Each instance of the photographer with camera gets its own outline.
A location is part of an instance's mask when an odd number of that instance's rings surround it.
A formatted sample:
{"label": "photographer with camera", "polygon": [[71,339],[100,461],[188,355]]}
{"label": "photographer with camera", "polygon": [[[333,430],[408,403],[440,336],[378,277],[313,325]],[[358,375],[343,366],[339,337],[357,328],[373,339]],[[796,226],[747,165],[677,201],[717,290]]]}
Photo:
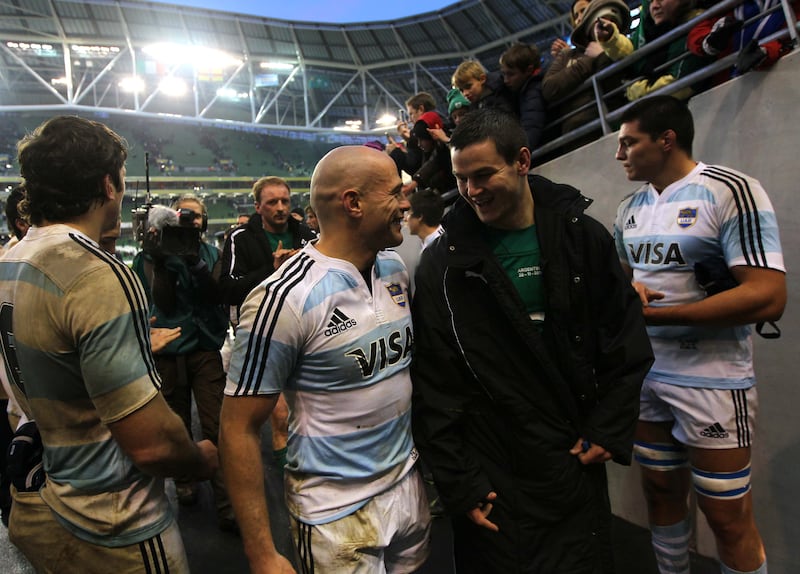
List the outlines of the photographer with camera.
{"label": "photographer with camera", "polygon": [[[223,306],[219,284],[220,254],[217,248],[205,242],[202,235],[207,227],[207,213],[204,203],[197,197],[188,193],[179,198],[170,209],[162,206],[152,206],[147,213],[147,231],[143,241],[143,249],[134,259],[133,268],[142,281],[148,296],[151,317],[155,317],[152,327],[173,329],[180,326],[180,335],[155,356],[157,368],[162,377],[162,391],[169,405],[182,419],[191,434],[191,401],[194,394],[203,436],[216,444],[225,376],[219,351],[226,336],[228,317]],[[237,528],[221,476],[218,472],[212,482],[220,530],[236,532]],[[196,483],[176,479],[176,488],[180,505],[191,505],[197,502]]]}

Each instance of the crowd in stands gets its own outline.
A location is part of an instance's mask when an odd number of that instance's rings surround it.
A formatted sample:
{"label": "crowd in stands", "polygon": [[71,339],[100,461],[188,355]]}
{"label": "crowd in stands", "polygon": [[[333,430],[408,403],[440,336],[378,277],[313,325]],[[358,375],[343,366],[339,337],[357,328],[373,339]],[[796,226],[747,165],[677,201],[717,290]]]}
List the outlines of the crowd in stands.
{"label": "crowd in stands", "polygon": [[[745,0],[729,12],[698,20],[703,12],[718,3],[710,0],[643,0],[633,29],[630,7],[622,0],[574,0],[569,17],[572,27],[569,43],[559,37],[549,48],[550,64],[543,66],[538,47],[518,43],[511,46],[500,56],[497,69],[489,70],[476,59],[464,60],[454,71],[452,78],[453,91],[446,95],[450,113],[491,108],[513,113],[518,117],[534,153],[534,165],[595,140],[603,133],[600,123],[593,129],[580,129],[599,117],[599,108],[611,112],[662,89],[683,100],[726,79],[754,69],[763,70],[793,48],[791,35],[769,40],[771,35],[786,28],[786,19],[779,0]],[[447,155],[424,150],[431,148],[429,134],[438,142],[447,143],[454,121],[438,114],[434,96],[423,92],[413,96],[406,102],[410,120],[397,125],[402,142],[391,141],[386,148],[400,169],[418,183],[405,187],[406,193],[423,185],[444,192],[449,182],[428,181],[420,161]],[[713,78],[705,78],[673,90],[669,86],[732,52],[740,53],[735,65]],[[589,80],[604,69],[628,59],[612,72],[599,77],[600,100]],[[551,153],[536,155],[538,149],[565,135],[570,136]],[[455,108],[451,102],[456,94],[464,98]],[[791,3],[797,18],[800,1]],[[697,22],[687,30],[684,25],[691,21]]]}

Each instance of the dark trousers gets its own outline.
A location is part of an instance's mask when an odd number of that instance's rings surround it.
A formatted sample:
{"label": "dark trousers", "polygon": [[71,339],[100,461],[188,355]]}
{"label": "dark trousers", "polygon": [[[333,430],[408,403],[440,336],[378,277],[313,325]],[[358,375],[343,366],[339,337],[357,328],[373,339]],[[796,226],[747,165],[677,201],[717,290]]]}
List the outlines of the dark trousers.
{"label": "dark trousers", "polygon": [[[226,377],[219,352],[198,350],[182,355],[155,355],[157,367],[162,379],[162,392],[168,404],[181,418],[191,436],[191,416],[192,394],[196,403],[202,436],[217,445],[218,439],[220,414]],[[222,474],[220,470],[212,481],[218,515],[222,517],[232,517],[232,509],[222,479]]]}

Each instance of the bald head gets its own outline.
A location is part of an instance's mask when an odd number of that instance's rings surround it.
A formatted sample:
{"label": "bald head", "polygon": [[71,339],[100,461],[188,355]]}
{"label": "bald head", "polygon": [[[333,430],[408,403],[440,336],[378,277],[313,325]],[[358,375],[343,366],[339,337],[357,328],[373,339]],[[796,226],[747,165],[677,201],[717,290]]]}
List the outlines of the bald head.
{"label": "bald head", "polygon": [[349,190],[356,190],[362,194],[366,194],[397,174],[395,165],[389,156],[384,153],[365,146],[342,146],[331,151],[318,162],[312,175],[310,186],[310,202],[317,215],[321,227],[334,222],[339,215],[345,215],[341,208],[343,194]]}
{"label": "bald head", "polygon": [[410,206],[402,191],[402,184],[394,162],[389,156],[379,151],[363,146],[344,146],[333,150],[323,157],[317,165],[311,178],[311,205],[317,214],[320,232],[317,248],[326,255],[348,260],[362,270],[370,266],[378,251],[402,243],[403,212]]}

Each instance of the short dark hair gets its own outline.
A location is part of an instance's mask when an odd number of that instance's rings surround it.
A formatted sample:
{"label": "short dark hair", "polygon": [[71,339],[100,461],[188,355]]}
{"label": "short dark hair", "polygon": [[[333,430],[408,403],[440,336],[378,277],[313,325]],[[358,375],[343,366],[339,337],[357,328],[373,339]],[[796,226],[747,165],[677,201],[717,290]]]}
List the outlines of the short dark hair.
{"label": "short dark hair", "polygon": [[259,178],[253,185],[252,190],[253,197],[256,203],[260,201],[260,197],[262,189],[267,186],[284,186],[291,194],[291,189],[287,180],[277,176],[267,176]]}
{"label": "short dark hair", "polygon": [[435,100],[432,95],[426,92],[419,92],[406,100],[406,106],[416,109],[421,106],[426,112],[435,110],[436,105]]}
{"label": "short dark hair", "polygon": [[18,219],[26,220],[26,215],[20,213],[20,202],[26,199],[25,194],[25,190],[23,186],[17,184],[11,191],[6,199],[5,210],[9,231],[15,235],[18,240],[22,240],[23,232],[19,230],[16,224]]}
{"label": "short dark hair", "polygon": [[489,140],[494,142],[496,148],[501,157],[510,165],[518,158],[520,149],[528,146],[526,133],[521,127],[517,118],[505,112],[491,108],[481,110],[477,110],[464,116],[451,135],[450,148],[457,150],[462,150],[468,146]]}
{"label": "short dark hair", "polygon": [[652,96],[638,100],[621,115],[620,124],[638,121],[639,130],[649,135],[653,142],[669,129],[676,133],[676,143],[678,147],[691,156],[694,136],[694,125],[691,113],[686,103],[671,96]]}
{"label": "short dark hair", "polygon": [[442,219],[444,211],[444,201],[439,193],[431,189],[423,189],[409,196],[409,200],[412,214],[420,217],[423,223],[430,226],[434,226],[439,225]]}
{"label": "short dark hair", "polygon": [[529,45],[520,43],[516,43],[511,46],[500,56],[499,63],[513,69],[524,71],[531,65],[535,68],[539,68],[541,64],[541,58],[538,48],[534,45]]}
{"label": "short dark hair", "polygon": [[86,213],[96,203],[104,204],[106,200],[104,185],[105,176],[109,177],[118,190],[122,190],[121,171],[127,158],[127,145],[124,139],[102,123],[75,116],[59,116],[46,121],[17,143],[18,159],[27,197],[27,208],[31,223],[38,225],[44,221],[59,222],[68,221]]}

